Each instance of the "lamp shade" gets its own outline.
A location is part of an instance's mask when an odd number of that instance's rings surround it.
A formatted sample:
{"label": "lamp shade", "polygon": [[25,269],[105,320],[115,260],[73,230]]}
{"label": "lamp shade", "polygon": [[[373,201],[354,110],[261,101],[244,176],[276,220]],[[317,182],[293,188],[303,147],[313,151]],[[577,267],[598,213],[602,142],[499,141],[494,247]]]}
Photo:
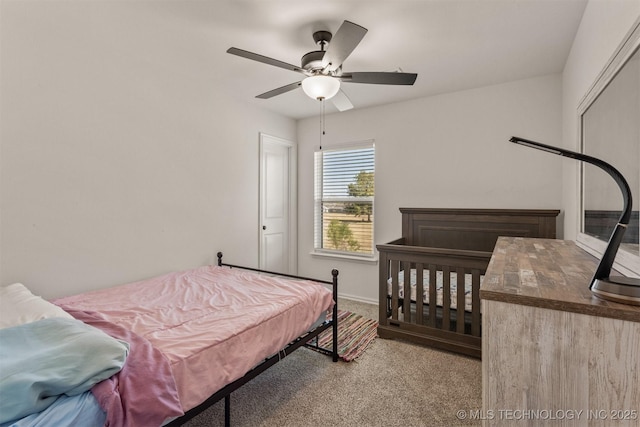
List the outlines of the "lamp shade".
{"label": "lamp shade", "polygon": [[310,97],[314,99],[329,99],[336,95],[340,88],[340,81],[337,79],[329,76],[321,75],[306,77],[302,82],[302,87],[304,92]]}

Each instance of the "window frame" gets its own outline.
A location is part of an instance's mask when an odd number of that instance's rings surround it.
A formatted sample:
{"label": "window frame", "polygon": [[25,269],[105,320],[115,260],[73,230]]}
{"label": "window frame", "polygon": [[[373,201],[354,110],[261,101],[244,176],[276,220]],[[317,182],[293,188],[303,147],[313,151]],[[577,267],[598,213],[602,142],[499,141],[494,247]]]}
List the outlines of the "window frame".
{"label": "window frame", "polygon": [[[373,262],[377,261],[377,254],[375,246],[375,171],[376,167],[375,154],[375,140],[367,140],[321,147],[314,151],[314,197],[313,220],[313,246],[312,255],[333,257],[345,259],[369,262]],[[336,152],[354,150],[359,149],[373,149],[374,196],[361,197],[322,197],[323,189],[324,166],[322,162],[325,152]],[[371,202],[371,252],[361,252],[333,249],[323,247],[323,239],[325,231],[323,224],[323,203],[339,202],[340,203],[348,202],[352,203],[365,202]]]}

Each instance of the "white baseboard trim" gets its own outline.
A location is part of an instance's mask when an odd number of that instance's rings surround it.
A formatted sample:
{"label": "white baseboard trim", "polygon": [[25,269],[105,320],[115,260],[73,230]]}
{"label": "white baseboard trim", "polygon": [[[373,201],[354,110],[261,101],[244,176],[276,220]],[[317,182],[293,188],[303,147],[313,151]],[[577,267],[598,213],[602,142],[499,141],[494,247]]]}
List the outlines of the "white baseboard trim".
{"label": "white baseboard trim", "polygon": [[358,302],[370,304],[378,306],[378,300],[369,299],[367,298],[363,298],[358,296],[346,294],[343,294],[339,293],[338,297]]}

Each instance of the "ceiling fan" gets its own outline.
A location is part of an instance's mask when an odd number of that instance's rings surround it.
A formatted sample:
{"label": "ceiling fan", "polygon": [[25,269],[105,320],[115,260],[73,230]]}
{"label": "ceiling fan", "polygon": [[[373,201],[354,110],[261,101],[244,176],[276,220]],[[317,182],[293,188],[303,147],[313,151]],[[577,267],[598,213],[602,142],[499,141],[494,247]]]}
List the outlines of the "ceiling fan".
{"label": "ceiling fan", "polygon": [[417,77],[416,73],[392,72],[343,72],[342,64],[364,37],[368,30],[361,26],[345,20],[334,35],[328,31],[317,31],[313,33],[313,39],[321,49],[309,52],[302,56],[301,66],[294,65],[258,54],[233,47],[228,49],[227,53],[300,73],[306,76],[303,80],[277,88],[256,96],[256,98],[267,99],[296,89],[301,86],[306,94],[313,99],[324,100],[331,99],[338,110],[343,111],[353,108],[352,103],[340,88],[340,82],[374,84],[397,85],[413,85]]}

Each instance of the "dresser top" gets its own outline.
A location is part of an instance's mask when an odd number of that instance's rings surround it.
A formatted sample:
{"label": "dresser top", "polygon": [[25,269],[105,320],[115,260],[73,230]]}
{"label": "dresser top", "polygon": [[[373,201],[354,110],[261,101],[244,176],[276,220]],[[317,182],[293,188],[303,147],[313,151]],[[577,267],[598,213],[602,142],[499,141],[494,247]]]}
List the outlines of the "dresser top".
{"label": "dresser top", "polygon": [[518,304],[604,317],[640,322],[640,306],[627,305],[601,299],[595,296],[589,289],[590,281],[598,263],[597,259],[580,248],[573,241],[546,239],[511,237],[500,237],[497,242],[480,290],[481,299]]}

